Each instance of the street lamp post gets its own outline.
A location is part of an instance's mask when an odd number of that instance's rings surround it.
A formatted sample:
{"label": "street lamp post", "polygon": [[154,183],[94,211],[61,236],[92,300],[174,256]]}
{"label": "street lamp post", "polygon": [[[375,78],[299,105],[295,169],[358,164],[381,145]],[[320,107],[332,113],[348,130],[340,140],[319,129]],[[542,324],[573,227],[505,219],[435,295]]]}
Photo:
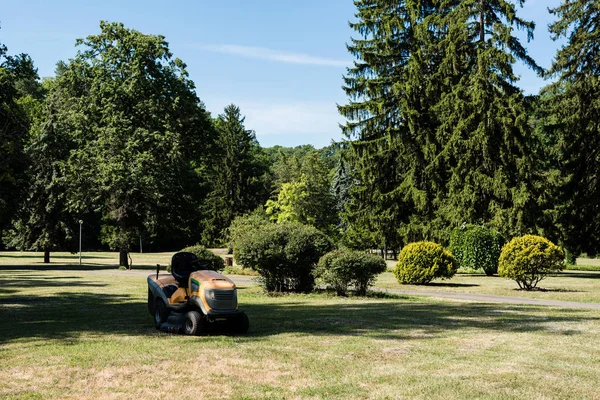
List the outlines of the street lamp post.
{"label": "street lamp post", "polygon": [[81,220],[79,220],[80,229],[79,232],[79,264],[81,267],[82,261],[82,225],[83,221]]}

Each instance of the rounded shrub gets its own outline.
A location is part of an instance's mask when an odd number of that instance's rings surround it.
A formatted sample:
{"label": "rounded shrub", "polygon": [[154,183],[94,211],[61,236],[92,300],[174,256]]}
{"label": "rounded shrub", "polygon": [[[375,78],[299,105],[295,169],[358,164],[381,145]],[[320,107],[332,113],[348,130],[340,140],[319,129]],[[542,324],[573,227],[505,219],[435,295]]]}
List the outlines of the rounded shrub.
{"label": "rounded shrub", "polygon": [[451,234],[449,249],[455,258],[459,267],[465,268],[476,269],[482,268],[488,277],[494,275],[498,270],[498,262],[501,250],[505,242],[503,236],[495,230],[481,226],[473,225],[467,225],[466,227],[454,229]]}
{"label": "rounded shrub", "polygon": [[564,267],[564,252],[557,246],[547,239],[534,235],[527,235],[514,238],[503,247],[499,261],[499,275],[508,279],[515,280],[521,289],[532,290],[548,274],[561,271]]}
{"label": "rounded shrub", "polygon": [[454,257],[449,251],[444,249],[441,245],[431,242],[417,242],[409,244],[402,249],[399,255],[397,264],[394,270],[394,273],[398,281],[403,284],[426,284],[437,278],[450,278],[455,275],[458,267]]}
{"label": "rounded shrub", "polygon": [[329,238],[314,227],[292,222],[286,222],[278,224],[267,224],[247,234],[244,238],[237,241],[234,248],[234,257],[237,263],[253,269],[259,273],[264,287],[268,292],[282,292],[286,291],[299,292],[310,292],[314,287],[315,278],[313,272],[319,260],[323,255],[332,250],[333,245]]}
{"label": "rounded shrub", "polygon": [[220,271],[224,269],[224,260],[220,256],[216,255],[204,247],[205,246],[198,245],[187,247],[181,250],[183,252],[189,252],[195,254],[198,258],[201,264],[205,264],[210,269],[216,271]]}
{"label": "rounded shrub", "polygon": [[353,250],[335,250],[326,254],[321,258],[315,271],[315,276],[320,279],[326,284],[334,288],[339,295],[345,295],[349,286],[354,286],[358,295],[365,295],[369,286],[371,286],[376,276],[385,271],[387,267],[385,262],[381,257],[361,251]]}

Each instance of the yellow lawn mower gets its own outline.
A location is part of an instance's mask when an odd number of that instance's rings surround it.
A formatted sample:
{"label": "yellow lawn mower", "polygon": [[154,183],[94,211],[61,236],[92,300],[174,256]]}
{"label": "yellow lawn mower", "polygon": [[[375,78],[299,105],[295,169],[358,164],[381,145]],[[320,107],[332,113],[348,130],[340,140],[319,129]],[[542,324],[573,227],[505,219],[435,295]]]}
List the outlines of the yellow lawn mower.
{"label": "yellow lawn mower", "polygon": [[249,328],[249,320],[245,312],[238,309],[236,284],[225,276],[209,268],[209,264],[203,264],[194,253],[180,252],[173,255],[171,265],[171,275],[159,274],[159,267],[156,273],[148,276],[148,310],[154,318],[156,328],[164,332],[177,333],[181,332],[188,335],[193,335],[205,333],[217,330],[224,330],[239,334],[245,334]]}

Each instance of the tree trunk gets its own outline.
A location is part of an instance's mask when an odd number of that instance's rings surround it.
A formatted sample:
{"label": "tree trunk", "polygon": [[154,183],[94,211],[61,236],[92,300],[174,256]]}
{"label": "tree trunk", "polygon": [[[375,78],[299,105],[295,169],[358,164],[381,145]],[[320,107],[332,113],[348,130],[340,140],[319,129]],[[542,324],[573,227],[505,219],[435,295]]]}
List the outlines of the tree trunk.
{"label": "tree trunk", "polygon": [[128,251],[121,248],[119,258],[120,259],[119,264],[119,266],[122,266],[128,269],[129,269]]}
{"label": "tree trunk", "polygon": [[480,0],[480,8],[481,6],[480,13],[480,42],[483,43],[485,42],[485,8],[484,10],[485,5],[484,0]]}
{"label": "tree trunk", "polygon": [[50,252],[49,250],[45,250],[44,253],[44,263],[50,263]]}

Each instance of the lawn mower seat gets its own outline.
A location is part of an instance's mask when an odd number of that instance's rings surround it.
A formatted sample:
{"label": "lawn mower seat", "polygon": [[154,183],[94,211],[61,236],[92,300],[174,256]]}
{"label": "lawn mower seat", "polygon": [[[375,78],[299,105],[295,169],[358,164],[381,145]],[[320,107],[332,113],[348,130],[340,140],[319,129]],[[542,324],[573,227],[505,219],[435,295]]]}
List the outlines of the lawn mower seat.
{"label": "lawn mower seat", "polygon": [[173,255],[171,263],[171,271],[172,275],[178,282],[180,287],[187,287],[190,274],[198,269],[197,265],[199,261],[198,257],[195,254],[187,252],[179,252]]}

